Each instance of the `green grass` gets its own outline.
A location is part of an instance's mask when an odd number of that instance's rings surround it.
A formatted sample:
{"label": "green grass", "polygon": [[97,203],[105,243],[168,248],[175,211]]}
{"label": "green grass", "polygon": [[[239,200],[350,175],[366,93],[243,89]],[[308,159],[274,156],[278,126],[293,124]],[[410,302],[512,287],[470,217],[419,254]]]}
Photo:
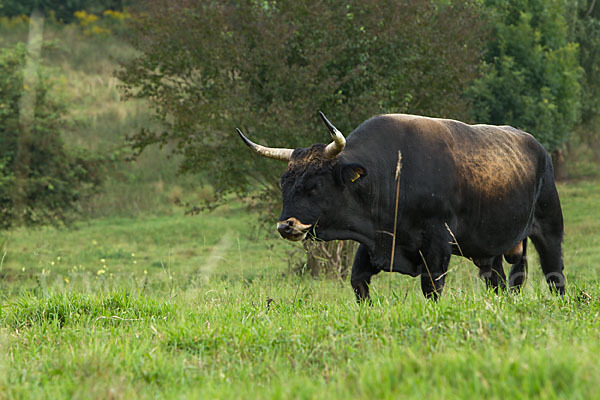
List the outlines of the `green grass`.
{"label": "green grass", "polygon": [[560,186],[566,221],[565,258],[568,287],[564,302],[549,293],[534,258],[530,264],[530,277],[522,295],[488,293],[469,260],[454,259],[443,298],[437,304],[423,299],[417,279],[382,273],[374,278],[372,306],[356,305],[348,281],[310,279],[288,273],[287,253],[295,249],[272,233],[266,236],[255,229],[256,216],[235,205],[195,217],[173,216],[149,216],[138,219],[116,218],[92,220],[68,230],[45,229],[9,231],[4,237],[6,255],[2,263],[0,334],[0,393],[2,398],[356,398],[580,398],[600,398],[600,364],[596,361],[600,350],[600,238],[599,182],[582,182]]}

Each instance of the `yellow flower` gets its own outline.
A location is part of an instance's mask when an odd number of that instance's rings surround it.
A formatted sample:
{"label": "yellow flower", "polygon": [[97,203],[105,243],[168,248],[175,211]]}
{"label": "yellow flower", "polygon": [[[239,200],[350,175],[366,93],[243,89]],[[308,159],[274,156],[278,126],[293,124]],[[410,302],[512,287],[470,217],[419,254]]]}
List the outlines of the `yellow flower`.
{"label": "yellow flower", "polygon": [[64,278],[65,283],[69,284],[70,282],[69,278],[67,277]]}
{"label": "yellow flower", "polygon": [[101,269],[97,271],[97,275],[101,275],[106,273],[107,272],[103,269]]}
{"label": "yellow flower", "polygon": [[100,263],[105,263],[106,262],[104,258],[103,257],[100,261],[102,262]]}
{"label": "yellow flower", "polygon": [[74,12],[74,16],[79,19],[85,19],[87,12],[84,10],[80,11],[76,11]]}
{"label": "yellow flower", "polygon": [[93,23],[99,19],[99,17],[93,14],[89,14],[84,10],[80,10],[82,11],[76,11],[74,14],[77,19],[78,19],[81,26],[86,26]]}
{"label": "yellow flower", "polygon": [[110,17],[118,20],[122,20],[130,17],[129,13],[111,10],[107,10],[102,13],[106,17]]}
{"label": "yellow flower", "polygon": [[147,270],[144,270],[144,274],[146,275],[147,274]]}

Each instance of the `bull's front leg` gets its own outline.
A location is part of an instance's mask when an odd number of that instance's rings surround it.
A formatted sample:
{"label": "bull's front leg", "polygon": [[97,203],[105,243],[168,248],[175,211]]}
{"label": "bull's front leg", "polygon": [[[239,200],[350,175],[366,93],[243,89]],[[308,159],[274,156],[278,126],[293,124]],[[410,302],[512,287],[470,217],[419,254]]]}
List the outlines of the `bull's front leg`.
{"label": "bull's front leg", "polygon": [[362,244],[360,244],[355,255],[351,275],[351,284],[357,299],[359,303],[369,299],[369,288],[371,277],[379,272],[380,270],[372,265],[369,253],[367,247]]}
{"label": "bull's front leg", "polygon": [[421,274],[421,285],[422,291],[424,295],[427,299],[432,299],[435,301],[437,301],[442,292],[444,285],[445,275],[439,273],[436,278],[434,274],[430,274],[425,272]]}
{"label": "bull's front leg", "polygon": [[423,250],[419,250],[419,254],[423,263],[421,271],[421,285],[422,291],[425,297],[437,301],[442,292],[444,286],[445,278],[451,254],[450,238],[444,226],[440,229],[429,231],[423,246]]}

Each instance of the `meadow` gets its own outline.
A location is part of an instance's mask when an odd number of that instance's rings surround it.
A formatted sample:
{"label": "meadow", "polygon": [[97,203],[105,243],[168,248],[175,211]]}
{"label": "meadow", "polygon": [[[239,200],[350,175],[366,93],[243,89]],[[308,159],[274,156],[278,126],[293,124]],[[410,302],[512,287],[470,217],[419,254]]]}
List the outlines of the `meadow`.
{"label": "meadow", "polygon": [[[177,159],[167,159],[164,150],[151,149],[135,162],[118,164],[100,194],[84,207],[84,219],[69,227],[14,228],[0,233],[0,399],[23,398],[324,398],[547,398],[600,399],[600,254],[600,183],[597,164],[586,162],[582,174],[588,178],[559,185],[566,223],[564,254],[568,284],[564,300],[549,294],[531,245],[529,277],[521,294],[487,292],[472,262],[454,256],[442,299],[437,304],[423,299],[418,279],[383,272],[372,279],[373,304],[357,305],[348,279],[316,279],[295,274],[289,264],[303,259],[302,248],[279,239],[275,230],[266,232],[258,227],[258,216],[237,199],[209,213],[186,217],[182,208],[174,205],[176,199],[201,200],[210,190],[201,186],[201,177],[177,176]],[[149,122],[149,109],[144,102],[119,103],[118,83],[112,75],[115,57],[132,55],[126,45],[110,36],[83,36],[78,26],[57,27],[47,24],[47,37],[59,43],[45,54],[58,93],[71,104],[66,140],[101,152],[125,147],[124,137]],[[14,26],[2,32],[4,44],[24,39],[27,30]]]}
{"label": "meadow", "polygon": [[600,350],[600,255],[600,217],[596,201],[600,196],[600,182],[583,182],[560,185],[566,220],[565,259],[568,288],[564,301],[549,294],[534,256],[530,262],[530,275],[522,295],[488,293],[469,260],[454,258],[443,297],[437,304],[423,299],[417,279],[384,273],[373,279],[374,300],[372,305],[356,305],[348,280],[302,278],[290,272],[287,263],[290,244],[255,229],[256,217],[237,204],[194,217],[173,215],[130,218],[104,218],[82,222],[69,229],[16,229],[6,233],[1,269],[0,398],[142,398],[165,397],[188,398],[420,398],[433,395],[443,398],[599,398],[600,364],[596,361]]}

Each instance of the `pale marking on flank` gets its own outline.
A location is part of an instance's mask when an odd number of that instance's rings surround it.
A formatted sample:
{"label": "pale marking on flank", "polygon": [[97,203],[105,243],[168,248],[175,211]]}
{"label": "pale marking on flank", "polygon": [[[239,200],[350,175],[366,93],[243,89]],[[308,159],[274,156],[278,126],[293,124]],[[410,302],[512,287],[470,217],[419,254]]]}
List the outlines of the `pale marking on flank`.
{"label": "pale marking on flank", "polygon": [[508,251],[504,253],[505,256],[512,257],[521,256],[523,252],[523,242],[521,241],[514,247]]}
{"label": "pale marking on flank", "polygon": [[523,142],[528,139],[528,135],[522,134],[508,130],[492,127],[478,126],[477,139],[471,145],[453,146],[451,153],[455,161],[464,182],[476,191],[487,197],[494,197],[506,193],[508,189],[518,184],[523,184],[533,181],[536,170],[534,162],[524,149]]}

